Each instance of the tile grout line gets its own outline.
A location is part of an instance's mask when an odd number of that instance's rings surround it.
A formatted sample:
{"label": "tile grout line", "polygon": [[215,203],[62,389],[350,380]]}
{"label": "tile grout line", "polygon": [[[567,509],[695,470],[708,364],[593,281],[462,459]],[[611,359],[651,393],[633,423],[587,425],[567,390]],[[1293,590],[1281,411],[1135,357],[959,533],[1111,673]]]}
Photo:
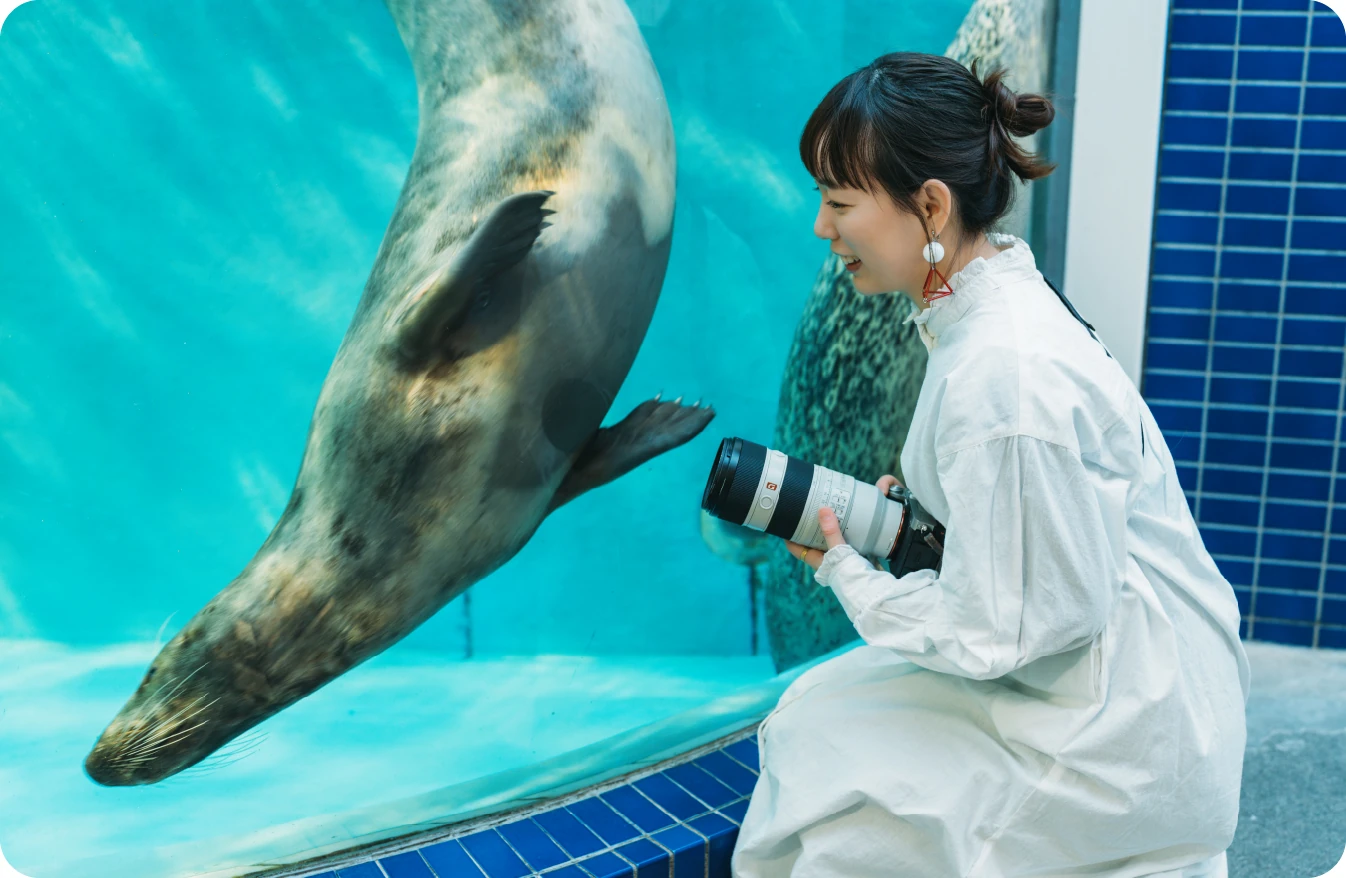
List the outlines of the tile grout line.
{"label": "tile grout line", "polygon": [[[486,878],[490,878],[490,874],[481,863],[477,861],[470,850],[458,838],[453,840],[457,842],[458,846],[470,860]],[[419,849],[416,850],[419,854]],[[424,860],[423,855],[421,860]]]}
{"label": "tile grout line", "polygon": [[[1204,375],[1203,371],[1192,369],[1180,369],[1161,367],[1146,370],[1157,374],[1170,375],[1178,377],[1200,377]],[[1255,380],[1260,377],[1256,373],[1224,372],[1218,372],[1211,373],[1218,377]],[[1330,384],[1335,382],[1335,378],[1327,378],[1311,376],[1294,376],[1296,380],[1308,383]],[[1192,402],[1192,400],[1183,400],[1183,402]],[[1322,409],[1322,411],[1332,411],[1329,409]]]}
{"label": "tile grout line", "polygon": [[[1325,470],[1304,470],[1274,466],[1270,468],[1273,475],[1284,475],[1297,478],[1313,478],[1326,480],[1328,476]],[[1262,467],[1249,464],[1218,462],[1218,468],[1235,472],[1258,473],[1263,471]],[[1308,448],[1321,447],[1331,447],[1326,440],[1282,440]],[[1278,496],[1273,498],[1278,501],[1308,503],[1323,503],[1326,499],[1306,498],[1297,498]],[[1244,434],[1216,434],[1217,438],[1249,442],[1255,441]],[[1173,431],[1170,435],[1189,436],[1194,435],[1191,431]],[[1178,461],[1186,465],[1196,464],[1194,460]],[[1251,493],[1234,496],[1255,497]],[[1224,494],[1229,492],[1209,492]]]}
{"label": "tile grout line", "polygon": [[1291,169],[1288,186],[1289,196],[1285,219],[1285,233],[1276,316],[1276,346],[1272,348],[1271,401],[1267,415],[1267,437],[1263,460],[1263,488],[1257,504],[1257,534],[1254,538],[1252,588],[1248,605],[1248,639],[1256,638],[1257,615],[1257,599],[1263,568],[1263,543],[1266,534],[1268,489],[1271,484],[1271,465],[1272,445],[1275,441],[1276,405],[1279,394],[1281,343],[1284,337],[1285,323],[1285,303],[1288,295],[1291,246],[1294,242],[1296,180],[1299,175],[1299,146],[1304,130],[1304,104],[1306,100],[1308,72],[1308,46],[1312,38],[1312,12],[1304,18],[1303,58],[1300,62],[1299,97],[1299,112],[1295,122],[1295,151],[1291,155]]}
{"label": "tile grout line", "polygon": [[[1217,278],[1197,275],[1178,275],[1160,274],[1155,276],[1155,280],[1187,282],[1215,282]],[[1252,286],[1260,286],[1269,287],[1273,286],[1267,278],[1235,277],[1218,279],[1227,283],[1235,283]],[[1340,287],[1339,283],[1328,281],[1296,281],[1297,285],[1308,288],[1325,289],[1336,289]]]}
{"label": "tile grout line", "polygon": [[[1178,208],[1160,208],[1157,213],[1164,216],[1210,218],[1217,216],[1217,212]],[[1280,221],[1285,220],[1285,216],[1269,213],[1226,211],[1228,216],[1238,219],[1246,219]],[[1346,210],[1340,215],[1301,214],[1301,219],[1310,222],[1328,224],[1337,224],[1346,223]],[[1301,184],[1301,188],[1311,188],[1334,189],[1346,187],[1346,183],[1336,186],[1314,183]],[[1213,178],[1192,178],[1173,182],[1192,183],[1198,182],[1202,185],[1214,185]],[[1156,276],[1183,279],[1194,276],[1178,275],[1167,275],[1162,272],[1156,272]],[[1330,156],[1337,159],[1346,155],[1346,151],[1333,151]],[[1250,185],[1254,184],[1271,185],[1260,181],[1250,181]],[[1195,276],[1198,280],[1207,280],[1211,278]],[[1289,185],[1277,181],[1276,186]],[[1166,246],[1172,246],[1167,242],[1159,242]]]}
{"label": "tile grout line", "polygon": [[[1225,130],[1225,151],[1223,156],[1216,238],[1211,298],[1203,389],[1202,410],[1200,427],[1201,433],[1198,441],[1196,475],[1191,510],[1194,519],[1199,522],[1203,494],[1207,440],[1206,436],[1215,348],[1215,331],[1221,282],[1220,269],[1222,254],[1220,246],[1224,238],[1225,212],[1229,184],[1228,177],[1231,158],[1238,59],[1238,43],[1242,19],[1236,16],[1234,42],[1231,58],[1231,79]],[[1239,10],[1244,0],[1237,0]],[[1176,18],[1177,11],[1170,13]],[[1172,43],[1168,51],[1173,52]]]}
{"label": "tile grout line", "polygon": [[[1195,308],[1180,306],[1153,306],[1152,312],[1162,314],[1201,316],[1209,313],[1209,309]],[[1325,315],[1317,314],[1311,315],[1296,312],[1296,319],[1319,323],[1323,322],[1334,323],[1346,322],[1346,315]],[[1265,316],[1265,312],[1247,311],[1240,311],[1232,309],[1224,309],[1221,313],[1225,315],[1261,319],[1270,319]],[[1185,343],[1194,339],[1171,336],[1155,336],[1155,340],[1164,343]],[[1339,351],[1342,346],[1318,345],[1308,347],[1321,347]],[[1324,378],[1320,377],[1315,380],[1326,381],[1335,381],[1335,378]],[[1182,371],[1180,370],[1165,370],[1161,367],[1156,371]],[[1310,379],[1314,376],[1303,376]],[[1346,235],[1346,228],[1342,231]]]}
{"label": "tile grout line", "polygon": [[[1189,142],[1175,141],[1163,144],[1161,148],[1177,153],[1208,153],[1212,155],[1223,153],[1223,148],[1217,145]],[[1232,147],[1234,153],[1242,155],[1290,155],[1294,151],[1292,147],[1272,146],[1240,146]],[[1341,151],[1338,147],[1310,147],[1302,150],[1304,154],[1337,157]],[[1220,178],[1203,176],[1181,177],[1165,177],[1161,180],[1195,183],[1213,183]],[[1320,116],[1305,116],[1308,121],[1323,121],[1335,124],[1344,124],[1340,116],[1322,115]],[[1176,115],[1182,111],[1168,111]],[[1331,188],[1337,188],[1331,184],[1324,184]],[[1165,208],[1162,210],[1181,210]]]}
{"label": "tile grout line", "polygon": [[[1223,249],[1241,253],[1254,254],[1267,254],[1292,252],[1299,255],[1322,256],[1337,256],[1341,255],[1341,250],[1304,248],[1283,246],[1277,247],[1261,245],[1235,245],[1225,244]],[[1184,252],[1199,253],[1205,251],[1212,251],[1216,249],[1215,245],[1200,243],[1192,243],[1158,242],[1155,246],[1173,252]],[[1346,192],[1346,184],[1342,189]]]}
{"label": "tile grout line", "polygon": [[[1327,353],[1340,352],[1341,346],[1291,343],[1259,342],[1216,341],[1197,339],[1159,336],[1154,339],[1160,343],[1178,345],[1228,345],[1237,349],[1268,350],[1283,348],[1295,351],[1322,352]],[[1232,374],[1256,377],[1263,377],[1265,373],[1256,372],[1236,373]],[[1302,376],[1290,375],[1289,378],[1298,378]],[[1226,312],[1218,312],[1222,317]]]}
{"label": "tile grout line", "polygon": [[[1337,408],[1314,408],[1299,406],[1286,406],[1279,409],[1284,413],[1326,418],[1330,417],[1335,418]],[[1214,405],[1223,411],[1251,412],[1255,413],[1267,410],[1270,406],[1251,403],[1218,402]],[[1198,407],[1200,403],[1193,400],[1172,398],[1154,397],[1150,402],[1154,404],[1190,409]],[[1314,445],[1332,445],[1335,439],[1323,438],[1284,437],[1277,437],[1282,441],[1293,441],[1297,444]],[[1218,433],[1216,435],[1237,436],[1257,435],[1240,433]],[[1329,382],[1322,382],[1326,386]],[[1174,432],[1187,432],[1179,430]]]}
{"label": "tile grout line", "polygon": [[[1286,112],[1238,110],[1239,118],[1253,119],[1280,120],[1288,121],[1300,118],[1300,114]],[[1197,118],[1220,119],[1225,113],[1218,110],[1204,110],[1180,109],[1163,111],[1166,116],[1177,118]],[[1310,121],[1323,121],[1334,122],[1339,120],[1339,116],[1329,113],[1306,113],[1301,116]],[[1335,83],[1322,83],[1314,82],[1311,87],[1331,88],[1340,86]],[[1247,150],[1250,154],[1258,151],[1260,147],[1239,145],[1236,149]],[[1279,87],[1293,87],[1288,80],[1275,84]],[[1291,151],[1291,147],[1279,147],[1280,152],[1287,153]],[[1174,144],[1174,146],[1189,146],[1186,144]]]}
{"label": "tile grout line", "polygon": [[[1301,75],[1299,86],[1299,105],[1295,125],[1295,152],[1291,154],[1291,176],[1288,188],[1288,199],[1276,326],[1276,341],[1272,353],[1271,383],[1264,455],[1264,471],[1259,507],[1248,621],[1248,636],[1251,640],[1255,636],[1258,592],[1261,582],[1263,544],[1266,533],[1265,520],[1271,474],[1271,458],[1275,435],[1280,363],[1285,322],[1291,259],[1291,251],[1299,161],[1298,149],[1302,136],[1307,87],[1307,76],[1312,30],[1312,11],[1304,19],[1305,34],[1302,46]],[[1317,638],[1315,618],[1313,638],[1315,643]]]}

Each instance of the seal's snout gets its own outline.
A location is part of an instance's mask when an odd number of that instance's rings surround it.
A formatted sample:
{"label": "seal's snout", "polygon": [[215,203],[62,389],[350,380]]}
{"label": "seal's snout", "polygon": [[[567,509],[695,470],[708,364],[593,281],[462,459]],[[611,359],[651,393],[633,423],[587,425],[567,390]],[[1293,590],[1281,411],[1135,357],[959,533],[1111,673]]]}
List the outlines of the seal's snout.
{"label": "seal's snout", "polygon": [[131,745],[137,737],[133,732],[117,724],[107,729],[84,761],[84,772],[96,783],[106,786],[128,786],[148,782],[137,777],[136,766],[143,764],[127,757]]}
{"label": "seal's snout", "polygon": [[120,771],[113,760],[109,758],[110,752],[108,748],[103,747],[101,739],[99,745],[94,748],[85,759],[84,764],[85,773],[96,783],[106,786],[124,786],[136,783],[126,772]]}
{"label": "seal's snout", "polygon": [[[220,761],[207,761],[212,754],[277,711],[339,675],[351,665],[349,640],[377,637],[398,620],[374,597],[354,617],[367,627],[351,629],[336,612],[337,598],[317,591],[314,580],[294,573],[295,562],[270,550],[255,560],[248,575],[240,576],[192,618],[157,654],[136,690],[87,754],[83,768],[92,781],[109,787],[156,783],[195,766],[207,771],[220,767]],[[242,758],[251,747],[240,745],[230,758]],[[364,580],[350,585],[357,593]]]}
{"label": "seal's snout", "polygon": [[84,771],[94,782],[107,786],[124,786],[154,783],[197,762],[219,745],[219,723],[211,708],[219,698],[209,697],[204,691],[183,685],[186,680],[164,691],[148,683],[148,679],[104,731],[84,761]]}
{"label": "seal's snout", "polygon": [[203,725],[195,722],[182,722],[172,716],[148,721],[114,722],[103,734],[85,759],[84,770],[93,781],[105,786],[125,786],[153,783],[180,770],[200,758],[209,746],[203,740]]}

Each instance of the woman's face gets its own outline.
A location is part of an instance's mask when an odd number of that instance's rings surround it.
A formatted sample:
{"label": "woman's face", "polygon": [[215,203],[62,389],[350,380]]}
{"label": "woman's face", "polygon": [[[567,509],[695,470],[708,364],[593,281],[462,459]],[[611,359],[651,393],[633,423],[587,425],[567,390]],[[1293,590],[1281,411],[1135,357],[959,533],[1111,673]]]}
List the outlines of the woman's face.
{"label": "woman's face", "polygon": [[[874,194],[858,189],[829,187],[820,182],[818,187],[822,200],[814,224],[814,234],[831,242],[831,250],[846,259],[855,289],[864,294],[900,292],[917,298],[923,288],[930,266],[921,252],[928,240],[921,220],[898,207],[887,193],[876,185]],[[918,203],[924,203],[923,193],[917,193]],[[927,187],[944,185],[933,180]],[[929,208],[939,212],[937,204]]]}

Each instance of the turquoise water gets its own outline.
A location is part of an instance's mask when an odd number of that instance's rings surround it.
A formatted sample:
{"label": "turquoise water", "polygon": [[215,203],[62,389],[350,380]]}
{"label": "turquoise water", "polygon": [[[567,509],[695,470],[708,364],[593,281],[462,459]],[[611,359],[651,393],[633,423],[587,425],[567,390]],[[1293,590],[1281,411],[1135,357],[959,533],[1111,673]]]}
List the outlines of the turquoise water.
{"label": "turquoise water", "polygon": [[747,570],[715,558],[699,536],[699,495],[713,453],[722,436],[770,437],[789,339],[827,246],[810,232],[817,198],[796,154],[797,135],[817,99],[842,75],[889,49],[944,52],[971,0],[812,3],[808,0],[631,0],[668,95],[678,146],[678,197],[672,255],[658,311],[607,424],[656,392],[714,403],[718,416],[700,437],[558,510],[516,557],[386,653],[265,723],[236,761],[145,789],[102,789],[82,775],[81,758],[136,684],[160,639],[167,639],[250,560],[288,500],[316,397],[366,279],[411,158],[417,124],[414,77],[389,15],[378,0],[204,3],[38,0],[16,9],[0,35],[0,213],[0,761],[0,844],[13,864],[40,877],[60,861],[237,833],[434,789],[563,753],[673,715],[773,676],[769,659],[755,655]]}
{"label": "turquoise water", "polygon": [[592,743],[724,697],[773,673],[768,657],[644,656],[535,656],[448,660],[441,654],[406,648],[386,651],[274,717],[203,764],[158,784],[132,788],[101,788],[82,774],[82,760],[91,742],[138,681],[156,651],[153,642],[99,647],[70,647],[39,641],[0,643],[1,678],[0,764],[0,844],[9,863],[35,877],[92,874],[80,860],[99,858],[94,874],[106,875],[120,857],[143,846],[163,847],[249,834],[297,820],[366,809],[556,757]]}

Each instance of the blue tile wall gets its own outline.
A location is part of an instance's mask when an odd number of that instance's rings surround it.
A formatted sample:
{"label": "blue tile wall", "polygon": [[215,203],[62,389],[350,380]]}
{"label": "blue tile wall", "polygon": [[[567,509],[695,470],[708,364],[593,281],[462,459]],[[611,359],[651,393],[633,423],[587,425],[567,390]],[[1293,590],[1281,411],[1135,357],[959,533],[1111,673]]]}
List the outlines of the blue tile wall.
{"label": "blue tile wall", "polygon": [[1246,638],[1346,649],[1346,462],[1341,453],[1346,357],[1346,27],[1325,5],[1304,0],[1174,0],[1170,13],[1143,390],[1165,435],[1207,547],[1235,589]]}
{"label": "blue tile wall", "polygon": [[485,826],[478,820],[446,835],[442,830],[426,840],[402,839],[397,853],[373,854],[366,861],[305,871],[285,870],[284,875],[317,878],[629,878],[726,878],[730,873],[730,860],[760,767],[754,726],[726,738],[704,752],[695,751],[638,774],[626,783],[592,790],[512,817],[507,823]]}

